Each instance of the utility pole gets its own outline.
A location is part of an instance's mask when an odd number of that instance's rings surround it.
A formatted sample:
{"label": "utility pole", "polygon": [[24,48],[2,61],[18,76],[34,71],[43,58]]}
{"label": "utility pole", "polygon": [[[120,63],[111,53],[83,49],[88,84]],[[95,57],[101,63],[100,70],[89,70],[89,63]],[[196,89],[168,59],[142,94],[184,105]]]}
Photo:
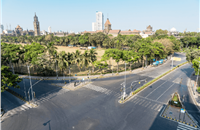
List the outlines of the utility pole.
{"label": "utility pole", "polygon": [[125,98],[126,94],[126,62],[125,64],[125,75],[124,79],[125,77],[124,81],[125,79],[124,83],[123,96],[123,100]]}
{"label": "utility pole", "polygon": [[55,56],[55,60],[56,68],[57,80],[58,78],[58,74],[57,70],[56,57],[56,53]]}
{"label": "utility pole", "polygon": [[171,71],[173,67],[173,56],[172,58],[172,64]]}
{"label": "utility pole", "polygon": [[198,61],[199,63],[198,72],[196,82],[196,87],[198,87],[198,81],[199,71],[200,65],[200,61]]}
{"label": "utility pole", "polygon": [[[28,65],[27,67],[28,67],[28,72],[29,72],[30,86],[31,86],[31,95],[32,95],[32,99],[34,103],[33,90],[32,90],[32,82],[31,82],[30,69],[29,68],[30,66]],[[30,95],[29,96],[30,96]],[[29,97],[30,98],[30,97]]]}
{"label": "utility pole", "polygon": [[24,79],[26,78],[23,78],[24,89],[25,97],[25,101],[27,97],[26,93],[26,89]]}

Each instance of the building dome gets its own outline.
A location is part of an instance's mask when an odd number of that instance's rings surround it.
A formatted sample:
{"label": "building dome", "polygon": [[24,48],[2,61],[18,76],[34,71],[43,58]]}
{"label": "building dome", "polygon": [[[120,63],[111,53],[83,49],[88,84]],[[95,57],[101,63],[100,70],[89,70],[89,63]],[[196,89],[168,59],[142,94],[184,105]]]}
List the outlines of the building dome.
{"label": "building dome", "polygon": [[175,29],[174,27],[170,29],[170,32],[176,32],[176,27]]}
{"label": "building dome", "polygon": [[17,29],[21,29],[21,28],[18,24],[16,28]]}

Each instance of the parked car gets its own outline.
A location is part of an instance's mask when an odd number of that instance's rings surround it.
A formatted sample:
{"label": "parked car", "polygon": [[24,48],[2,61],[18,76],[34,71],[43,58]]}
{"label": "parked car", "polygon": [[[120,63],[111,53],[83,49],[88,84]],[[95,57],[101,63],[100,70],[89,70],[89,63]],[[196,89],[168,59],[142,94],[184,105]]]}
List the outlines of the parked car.
{"label": "parked car", "polygon": [[159,62],[159,64],[163,64],[163,60],[162,58]]}
{"label": "parked car", "polygon": [[96,47],[90,46],[88,46],[88,49],[96,49]]}

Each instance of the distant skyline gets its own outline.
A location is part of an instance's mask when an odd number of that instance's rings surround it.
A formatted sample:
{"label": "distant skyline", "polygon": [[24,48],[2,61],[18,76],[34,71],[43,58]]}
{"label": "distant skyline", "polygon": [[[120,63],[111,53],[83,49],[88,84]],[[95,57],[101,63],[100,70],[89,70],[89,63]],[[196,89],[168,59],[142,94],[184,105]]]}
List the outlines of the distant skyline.
{"label": "distant skyline", "polygon": [[199,0],[170,0],[166,1],[154,0],[143,0],[139,1],[135,0],[108,0],[95,1],[89,0],[80,0],[66,1],[60,0],[56,1],[50,0],[36,0],[32,1],[22,0],[17,1],[15,0],[1,0],[1,22],[4,26],[4,30],[8,24],[8,29],[11,23],[11,29],[15,29],[16,26],[19,25],[24,29],[34,30],[33,23],[33,19],[35,12],[38,17],[40,24],[40,30],[48,31],[48,27],[51,26],[51,30],[52,32],[60,30],[65,31],[73,31],[78,32],[87,31],[91,31],[92,29],[91,23],[96,21],[96,11],[101,11],[104,15],[104,23],[109,15],[109,19],[112,25],[112,30],[118,29],[125,30],[134,29],[141,30],[145,30],[148,25],[152,26],[154,30],[160,29],[164,29],[168,30],[174,27],[179,31],[182,32],[187,28],[187,31],[198,31],[200,23],[199,12],[200,12],[199,7],[200,5]]}

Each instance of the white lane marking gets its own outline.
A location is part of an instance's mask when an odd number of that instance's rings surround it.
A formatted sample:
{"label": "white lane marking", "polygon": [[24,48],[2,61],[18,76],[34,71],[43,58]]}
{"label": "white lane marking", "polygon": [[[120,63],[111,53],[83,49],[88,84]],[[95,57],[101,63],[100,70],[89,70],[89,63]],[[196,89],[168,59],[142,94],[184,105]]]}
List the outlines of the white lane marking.
{"label": "white lane marking", "polygon": [[159,88],[165,83],[169,80],[166,80],[165,82],[160,85],[155,89],[148,94],[145,98],[146,98],[152,93]]}
{"label": "white lane marking", "polygon": [[157,105],[156,103],[151,109],[155,109],[153,108],[157,106]]}
{"label": "white lane marking", "polygon": [[146,104],[145,107],[146,107],[152,102],[150,102]]}
{"label": "white lane marking", "polygon": [[150,102],[146,101],[141,105],[144,106],[148,103]]}
{"label": "white lane marking", "polygon": [[161,107],[157,110],[160,111],[161,110],[163,106],[159,106]]}
{"label": "white lane marking", "polygon": [[175,83],[173,83],[170,87],[159,96],[156,100],[156,101],[169,90]]}
{"label": "white lane marking", "polygon": [[137,105],[141,105],[145,100],[143,100]]}
{"label": "white lane marking", "polygon": [[160,106],[159,104],[154,110],[157,110]]}
{"label": "white lane marking", "polygon": [[178,121],[178,125],[177,130],[179,129],[182,130],[196,130],[198,129],[191,126],[187,125],[186,125],[182,123],[179,123]]}

